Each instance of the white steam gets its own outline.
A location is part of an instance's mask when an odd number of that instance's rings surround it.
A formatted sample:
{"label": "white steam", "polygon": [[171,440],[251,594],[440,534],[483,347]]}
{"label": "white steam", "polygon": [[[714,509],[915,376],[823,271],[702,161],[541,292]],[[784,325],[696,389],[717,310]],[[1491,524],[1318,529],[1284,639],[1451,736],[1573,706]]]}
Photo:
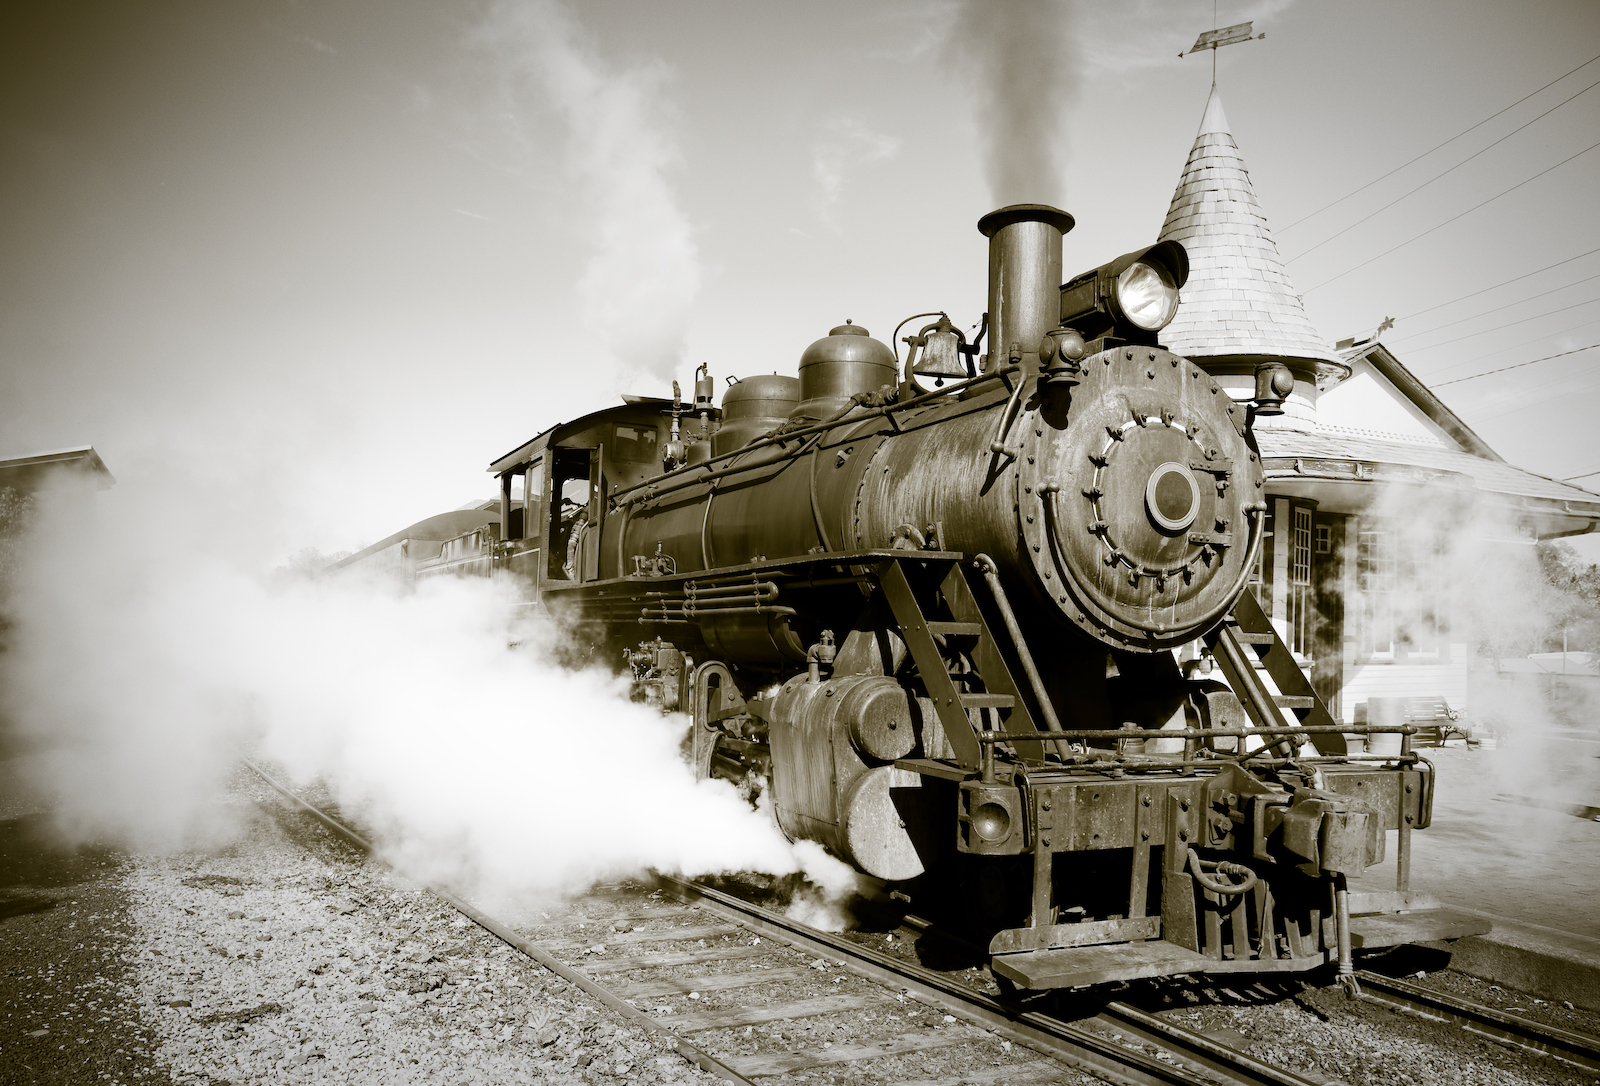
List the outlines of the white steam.
{"label": "white steam", "polygon": [[[1535,549],[1516,528],[1517,513],[1488,493],[1455,485],[1447,477],[1423,486],[1391,486],[1352,522],[1346,554],[1345,638],[1355,642],[1353,665],[1346,664],[1346,698],[1357,705],[1372,696],[1445,697],[1474,737],[1493,741],[1478,749],[1425,751],[1439,766],[1433,827],[1415,837],[1415,886],[1454,902],[1496,914],[1587,932],[1593,925],[1580,906],[1600,872],[1593,848],[1595,827],[1565,815],[1500,797],[1517,796],[1574,805],[1600,805],[1600,751],[1591,725],[1600,704],[1556,706],[1535,676],[1510,670],[1547,636],[1555,601],[1539,571]],[[1393,852],[1382,873],[1368,876],[1374,887],[1393,877]]]}
{"label": "white steam", "polygon": [[1074,60],[1066,30],[1070,10],[1065,0],[1006,0],[1002,3],[964,0],[950,31],[949,50],[972,82],[985,176],[993,199],[997,204],[1028,203],[1064,204],[1066,195],[1067,111],[1075,95]]}
{"label": "white steam", "polygon": [[581,198],[571,215],[590,250],[576,284],[584,320],[610,358],[626,372],[670,380],[685,355],[688,314],[700,284],[698,253],[689,219],[677,200],[668,176],[680,165],[664,90],[672,73],[661,61],[623,69],[608,66],[574,15],[556,0],[502,0],[493,5],[474,36],[499,62],[509,81],[511,110],[553,111],[565,131],[562,163]]}
{"label": "white steam", "polygon": [[[157,848],[218,842],[234,829],[215,823],[217,788],[247,747],[285,767],[298,783],[324,778],[342,802],[374,825],[380,847],[410,872],[472,891],[501,895],[576,891],[598,879],[658,869],[694,874],[740,870],[792,873],[803,863],[766,814],[753,812],[726,781],[697,781],[678,753],[684,722],[628,701],[623,683],[608,672],[563,670],[550,660],[561,631],[544,619],[516,619],[509,600],[486,580],[432,581],[413,594],[335,579],[275,589],[184,543],[185,536],[126,509],[138,483],[123,483],[116,546],[108,546],[77,509],[55,502],[41,517],[8,607],[10,647],[0,657],[10,747],[30,750],[34,778],[55,800],[55,817],[66,834]],[[803,865],[830,877],[841,864],[809,851]]]}

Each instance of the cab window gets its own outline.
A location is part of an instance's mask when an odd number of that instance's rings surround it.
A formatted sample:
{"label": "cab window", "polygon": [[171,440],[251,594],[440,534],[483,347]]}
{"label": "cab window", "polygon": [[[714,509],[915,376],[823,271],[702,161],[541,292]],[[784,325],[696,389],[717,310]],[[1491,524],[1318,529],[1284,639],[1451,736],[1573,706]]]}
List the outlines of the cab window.
{"label": "cab window", "polygon": [[611,451],[611,456],[619,462],[632,463],[652,463],[659,459],[657,447],[658,441],[657,429],[627,424],[619,424],[614,427],[613,447]]}

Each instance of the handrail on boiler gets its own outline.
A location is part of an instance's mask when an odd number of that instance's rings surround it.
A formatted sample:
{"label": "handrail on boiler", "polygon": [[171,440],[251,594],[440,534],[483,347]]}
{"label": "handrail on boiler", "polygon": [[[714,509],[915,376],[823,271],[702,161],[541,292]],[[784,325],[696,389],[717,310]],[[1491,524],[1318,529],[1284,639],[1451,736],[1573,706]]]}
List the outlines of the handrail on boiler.
{"label": "handrail on boiler", "polygon": [[[799,437],[822,433],[840,424],[851,409],[861,405],[855,399],[831,419],[756,439],[739,448],[698,463],[666,472],[638,483],[613,495],[611,501],[614,509],[698,482],[705,482],[742,471],[771,465],[729,465],[713,471],[711,465],[750,451]],[[849,422],[856,423],[916,407],[934,399],[970,389],[985,382],[998,380],[1023,369],[1022,365],[1006,365],[968,379],[903,400],[870,408]],[[663,487],[663,481],[673,484]]]}

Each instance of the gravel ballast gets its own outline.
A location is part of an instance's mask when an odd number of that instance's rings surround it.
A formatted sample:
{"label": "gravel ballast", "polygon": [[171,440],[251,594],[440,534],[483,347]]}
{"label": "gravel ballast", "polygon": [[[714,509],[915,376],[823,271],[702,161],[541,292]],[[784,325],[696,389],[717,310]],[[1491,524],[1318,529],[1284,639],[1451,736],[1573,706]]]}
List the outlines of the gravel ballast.
{"label": "gravel ballast", "polygon": [[[18,886],[11,898],[49,902],[0,918],[5,947],[7,1032],[0,1040],[0,1082],[227,1083],[574,1083],[711,1081],[657,1033],[626,1021],[305,817],[255,805],[271,793],[243,778],[218,801],[245,825],[244,836],[224,850],[126,857],[90,850],[52,861],[59,891]],[[755,1013],[737,1025],[715,1025],[693,1035],[696,1043],[731,1062],[770,1068],[774,1081],[820,1083],[1087,1082],[1029,1050],[838,969],[836,963],[774,947],[699,910],[683,908],[642,886],[602,888],[571,904],[526,910],[515,925],[671,1026]],[[1321,1081],[1361,1086],[1527,1086],[1591,1082],[1591,1077],[1566,1065],[1327,991],[1167,984],[1152,992],[1152,1009],[1227,1044]],[[1596,1032],[1596,1016],[1443,973],[1425,980],[1584,1033]],[[918,957],[922,950],[899,934],[858,933],[857,938]],[[760,1014],[797,1001],[818,1004],[808,1016],[783,1022]],[[645,972],[638,967],[664,951],[685,956],[683,963]]]}
{"label": "gravel ballast", "polygon": [[426,892],[398,879],[316,826],[296,826],[293,841],[274,820],[260,818],[247,841],[219,855],[146,858],[127,878],[130,911],[138,930],[132,998],[160,1035],[157,1057],[171,1068],[174,1083],[367,1082],[528,1083],[550,1081],[674,1082],[703,1074],[643,1030],[621,1026],[603,1008],[477,928]]}

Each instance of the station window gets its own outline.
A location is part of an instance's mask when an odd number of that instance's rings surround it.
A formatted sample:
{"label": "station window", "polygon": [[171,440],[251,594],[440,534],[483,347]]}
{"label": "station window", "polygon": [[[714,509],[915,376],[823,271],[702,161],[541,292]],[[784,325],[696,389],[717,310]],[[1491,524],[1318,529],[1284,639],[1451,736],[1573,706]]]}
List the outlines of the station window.
{"label": "station window", "polygon": [[1286,612],[1290,649],[1299,656],[1310,656],[1315,617],[1311,585],[1313,524],[1311,508],[1297,505],[1292,507],[1292,533],[1289,542]]}
{"label": "station window", "polygon": [[1376,528],[1358,533],[1357,564],[1362,616],[1359,644],[1362,653],[1379,656],[1439,656],[1448,632],[1447,611],[1448,586],[1444,576],[1444,539],[1437,532],[1402,533],[1389,528]]}

